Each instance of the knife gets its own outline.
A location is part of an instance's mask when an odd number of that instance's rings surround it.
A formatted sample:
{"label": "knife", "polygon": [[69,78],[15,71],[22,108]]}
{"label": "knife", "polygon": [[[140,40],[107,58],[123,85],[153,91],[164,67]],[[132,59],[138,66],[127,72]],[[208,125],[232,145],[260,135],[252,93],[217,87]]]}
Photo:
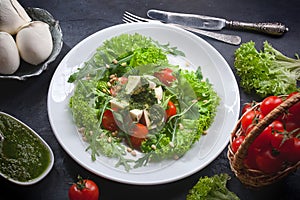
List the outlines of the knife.
{"label": "knife", "polygon": [[242,30],[255,31],[267,34],[275,35],[279,36],[283,34],[289,30],[284,24],[276,22],[274,23],[254,23],[235,21],[231,21],[221,18],[214,17],[194,14],[190,14],[170,12],[153,9],[149,9],[147,13],[147,17],[154,19],[159,20],[166,23],[180,24],[180,25],[209,30],[220,30],[224,28],[235,29]]}

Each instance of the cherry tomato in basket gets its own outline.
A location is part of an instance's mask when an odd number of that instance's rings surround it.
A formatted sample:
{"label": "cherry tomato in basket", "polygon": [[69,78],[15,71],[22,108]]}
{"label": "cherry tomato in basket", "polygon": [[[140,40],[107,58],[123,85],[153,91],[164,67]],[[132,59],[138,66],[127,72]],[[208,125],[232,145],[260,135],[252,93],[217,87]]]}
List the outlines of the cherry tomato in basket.
{"label": "cherry tomato in basket", "polygon": [[299,125],[296,123],[292,121],[289,121],[285,123],[285,127],[287,132],[291,134],[293,137],[297,137],[298,134],[300,137],[300,125]]}
{"label": "cherry tomato in basket", "polygon": [[282,157],[272,150],[272,148],[268,148],[264,150],[257,154],[256,159],[256,164],[259,170],[260,170],[265,173],[269,174],[278,172],[282,167],[283,163],[284,163]]}
{"label": "cherry tomato in basket", "polygon": [[176,79],[176,77],[172,74],[173,70],[169,68],[166,68],[159,71],[160,72],[155,72],[154,75],[156,77],[164,84],[167,86],[170,86],[172,82],[174,82]]}
{"label": "cherry tomato in basket", "polygon": [[78,176],[78,180],[76,183],[72,184],[70,188],[69,187],[68,195],[70,200],[98,200],[99,198],[99,189],[97,185],[94,181],[87,179],[83,179],[82,177]]}
{"label": "cherry tomato in basket", "polygon": [[148,130],[146,126],[140,123],[137,123],[132,130],[132,132],[130,136],[130,142],[133,148],[138,149],[139,149],[143,141],[145,141],[148,133]]}
{"label": "cherry tomato in basket", "polygon": [[260,151],[262,150],[270,147],[271,141],[270,142],[272,131],[271,126],[270,128],[269,126],[265,128],[255,139],[252,143],[249,148],[252,148],[258,150],[256,151]]}
{"label": "cherry tomato in basket", "polygon": [[246,137],[242,135],[240,136],[239,136],[232,141],[231,148],[234,153],[236,153],[238,149],[244,140],[245,138]]}
{"label": "cherry tomato in basket", "polygon": [[245,133],[248,127],[253,124],[257,124],[263,117],[263,116],[259,111],[255,110],[250,110],[249,112],[245,113],[246,114],[242,116],[241,121],[241,127],[244,132]]}
{"label": "cherry tomato in basket", "polygon": [[285,153],[283,153],[284,158],[286,158],[286,160],[290,162],[295,163],[300,161],[300,139],[293,137],[295,138],[291,138],[293,139],[293,145],[290,147],[290,151]]}
{"label": "cherry tomato in basket", "polygon": [[114,131],[118,130],[118,127],[114,119],[114,118],[113,114],[111,110],[105,110],[105,112],[103,114],[102,122],[102,126],[106,129],[110,131]]}
{"label": "cherry tomato in basket", "polygon": [[250,169],[258,169],[256,163],[256,155],[260,152],[257,149],[249,148],[247,152],[247,155],[243,162],[246,167]]}
{"label": "cherry tomato in basket", "polygon": [[285,132],[274,133],[272,136],[271,143],[274,148],[278,150],[282,153],[286,153],[289,152],[292,147],[294,143],[294,142],[293,138],[289,137]]}
{"label": "cherry tomato in basket", "polygon": [[243,105],[245,106],[242,107],[242,114],[243,114],[249,110],[251,109],[252,105],[251,103],[247,103]]}
{"label": "cherry tomato in basket", "polygon": [[[294,105],[289,109],[289,113],[299,116],[298,118],[300,121],[300,102],[299,102]],[[289,94],[287,98],[289,98],[296,94],[300,93],[298,92],[293,92]]]}
{"label": "cherry tomato in basket", "polygon": [[176,108],[176,107],[174,103],[172,101],[168,101],[166,112],[167,118],[168,118],[172,116],[176,115],[176,111],[177,113]]}
{"label": "cherry tomato in basket", "polygon": [[297,124],[295,125],[300,126],[300,121],[296,118],[299,116],[289,113],[283,113],[285,114],[281,115],[280,121],[281,121],[286,124],[291,122]]}
{"label": "cherry tomato in basket", "polygon": [[[268,126],[258,135],[250,146],[250,148],[253,148],[259,151],[263,150],[270,147],[271,143],[275,133],[280,133],[284,132],[284,127],[283,123],[277,120],[275,120]],[[246,135],[251,131],[253,127],[247,128]]]}
{"label": "cherry tomato in basket", "polygon": [[262,102],[260,106],[260,109],[262,113],[264,116],[271,112],[271,111],[283,102],[283,101],[280,97],[276,96],[268,96],[270,97],[266,97]]}

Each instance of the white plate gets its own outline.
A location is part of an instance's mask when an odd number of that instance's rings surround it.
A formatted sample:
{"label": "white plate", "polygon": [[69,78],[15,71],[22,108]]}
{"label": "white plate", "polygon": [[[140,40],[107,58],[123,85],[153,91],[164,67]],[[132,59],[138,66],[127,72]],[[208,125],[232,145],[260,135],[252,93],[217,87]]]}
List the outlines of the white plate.
{"label": "white plate", "polygon": [[[66,152],[77,162],[86,169],[102,177],[124,183],[140,185],[151,185],[172,182],[186,177],[202,169],[214,160],[228,144],[229,138],[235,124],[238,119],[240,106],[240,99],[239,92],[236,80],[229,66],[223,57],[212,46],[202,39],[191,33],[178,28],[163,24],[138,23],[140,24],[124,24],[118,25],[99,31],[88,37],[75,46],[64,58],[59,65],[56,70],[51,81],[48,94],[48,109],[49,119],[55,135],[57,139]],[[115,160],[99,157],[96,161],[92,161],[90,153],[85,150],[86,146],[77,132],[68,105],[73,88],[73,84],[67,83],[70,74],[91,57],[99,46],[106,40],[124,33],[138,33],[152,38],[158,41],[162,44],[169,44],[176,47],[185,53],[187,59],[195,66],[201,66],[203,75],[214,85],[215,90],[221,98],[221,102],[216,115],[214,122],[208,131],[207,135],[201,137],[199,142],[179,160],[167,162],[163,164],[155,164],[127,172],[121,168],[115,168]]]}

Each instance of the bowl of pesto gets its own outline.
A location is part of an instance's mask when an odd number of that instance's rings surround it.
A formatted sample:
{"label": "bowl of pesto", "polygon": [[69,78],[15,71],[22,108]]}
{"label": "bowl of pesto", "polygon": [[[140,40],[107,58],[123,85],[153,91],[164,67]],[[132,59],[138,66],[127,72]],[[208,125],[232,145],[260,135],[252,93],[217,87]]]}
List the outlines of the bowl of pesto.
{"label": "bowl of pesto", "polygon": [[202,169],[216,158],[226,146],[229,140],[231,130],[239,115],[239,90],[234,76],[229,66],[223,57],[209,44],[198,36],[179,28],[163,24],[140,23],[136,24],[122,24],[107,28],[93,34],[79,43],[66,55],[57,68],[51,81],[48,93],[48,113],[51,126],[57,139],[67,153],[82,166],[98,175],[118,182],[142,185],[149,185],[167,183],[181,179]]}
{"label": "bowl of pesto", "polygon": [[1,136],[0,147],[0,175],[6,179],[14,183],[21,185],[31,185],[36,183],[43,179],[50,171],[52,169],[54,162],[54,156],[52,151],[48,144],[33,130],[28,126],[16,118],[4,112],[0,112],[0,132]]}

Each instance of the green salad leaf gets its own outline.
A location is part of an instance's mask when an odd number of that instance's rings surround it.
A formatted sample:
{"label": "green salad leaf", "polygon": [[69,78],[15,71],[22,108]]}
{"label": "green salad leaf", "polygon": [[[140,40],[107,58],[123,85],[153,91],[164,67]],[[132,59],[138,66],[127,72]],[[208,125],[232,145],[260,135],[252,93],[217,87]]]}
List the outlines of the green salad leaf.
{"label": "green salad leaf", "polygon": [[227,182],[230,178],[231,177],[227,174],[223,173],[222,174],[218,174],[211,177],[205,176],[200,178],[196,184],[194,185],[192,189],[190,189],[188,194],[186,198],[186,200],[239,200],[239,197],[234,193],[229,190],[226,186]]}
{"label": "green salad leaf", "polygon": [[264,97],[274,95],[281,95],[290,93],[297,90],[297,82],[300,78],[300,62],[299,58],[295,59],[287,57],[273,47],[266,40],[264,43],[263,50],[259,51],[255,48],[255,43],[252,41],[245,43],[241,44],[239,48],[235,52],[235,58],[234,65],[237,72],[241,79],[240,84],[245,90],[245,91],[249,93],[255,91],[259,96]]}

